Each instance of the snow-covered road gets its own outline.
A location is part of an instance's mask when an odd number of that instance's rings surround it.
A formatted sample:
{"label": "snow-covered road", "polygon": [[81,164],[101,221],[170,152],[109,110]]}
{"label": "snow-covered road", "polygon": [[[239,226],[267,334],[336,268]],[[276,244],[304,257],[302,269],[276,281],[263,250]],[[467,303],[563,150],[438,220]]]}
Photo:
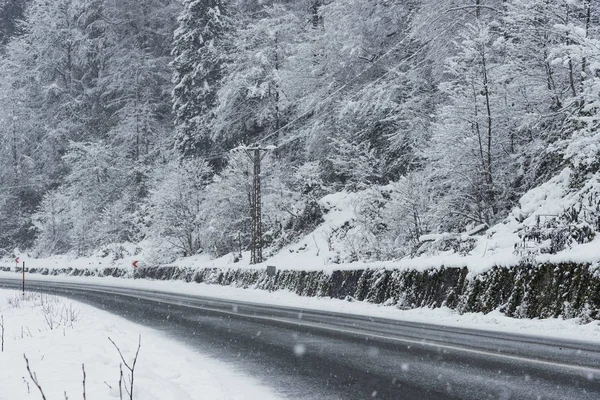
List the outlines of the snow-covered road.
{"label": "snow-covered road", "polygon": [[204,353],[219,358],[244,371],[283,394],[293,398],[415,398],[425,399],[446,398],[480,399],[487,398],[512,398],[597,399],[600,395],[600,355],[597,344],[569,339],[562,340],[430,325],[419,322],[403,322],[295,308],[265,305],[146,290],[79,283],[38,283],[32,284],[85,301],[138,322],[152,326]]}

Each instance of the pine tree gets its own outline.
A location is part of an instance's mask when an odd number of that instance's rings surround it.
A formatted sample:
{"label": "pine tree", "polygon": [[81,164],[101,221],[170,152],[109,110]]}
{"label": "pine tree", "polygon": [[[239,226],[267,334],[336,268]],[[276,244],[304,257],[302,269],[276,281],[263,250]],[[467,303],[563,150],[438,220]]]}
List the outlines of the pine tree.
{"label": "pine tree", "polygon": [[0,45],[5,45],[13,37],[21,33],[21,30],[19,26],[19,21],[23,18],[25,9],[27,6],[30,0],[0,0]]}
{"label": "pine tree", "polygon": [[225,0],[184,0],[184,9],[178,18],[179,26],[174,35],[174,42],[172,54],[174,58],[173,65],[174,70],[173,81],[174,87],[172,95],[176,129],[176,146],[185,155],[207,155],[212,148],[211,135],[208,130],[209,122],[213,117],[213,112],[216,102],[216,95],[220,81],[223,77],[223,68],[226,58],[226,39],[232,28],[232,20]]}

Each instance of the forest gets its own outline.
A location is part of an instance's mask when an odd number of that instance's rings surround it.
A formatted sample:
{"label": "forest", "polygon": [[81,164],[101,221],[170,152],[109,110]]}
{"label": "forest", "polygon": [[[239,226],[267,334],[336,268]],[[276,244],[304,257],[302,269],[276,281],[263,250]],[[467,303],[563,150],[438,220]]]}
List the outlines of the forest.
{"label": "forest", "polygon": [[[174,257],[205,253],[215,257],[248,249],[251,242],[250,192],[252,167],[243,147],[269,148],[262,165],[264,242],[274,252],[311,231],[323,218],[318,199],[337,192],[360,193],[359,221],[363,235],[354,260],[389,260],[413,256],[423,234],[462,233],[503,222],[526,193],[569,169],[569,187],[577,191],[599,176],[600,161],[600,2],[591,0],[0,0],[0,256],[9,255],[17,248],[41,257],[57,254],[84,256],[128,242],[156,249],[156,262],[168,262]],[[600,227],[600,201],[589,192],[589,212],[565,210],[565,220],[578,226],[578,242],[589,240]]]}

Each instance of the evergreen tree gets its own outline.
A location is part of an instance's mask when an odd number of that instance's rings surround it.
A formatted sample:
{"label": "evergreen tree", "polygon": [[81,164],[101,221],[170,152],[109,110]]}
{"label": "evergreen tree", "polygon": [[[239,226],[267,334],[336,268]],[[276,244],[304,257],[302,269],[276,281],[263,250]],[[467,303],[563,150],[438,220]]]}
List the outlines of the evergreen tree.
{"label": "evergreen tree", "polygon": [[223,77],[223,67],[226,60],[226,39],[233,26],[226,0],[185,0],[183,10],[178,18],[179,26],[174,34],[173,55],[173,66],[174,70],[173,81],[174,86],[172,94],[176,131],[176,146],[185,155],[206,155],[212,150],[213,146],[209,129],[210,122],[214,116],[214,110],[219,83]]}
{"label": "evergreen tree", "polygon": [[0,45],[6,45],[11,38],[21,33],[19,23],[22,19],[26,8],[30,0],[0,0]]}

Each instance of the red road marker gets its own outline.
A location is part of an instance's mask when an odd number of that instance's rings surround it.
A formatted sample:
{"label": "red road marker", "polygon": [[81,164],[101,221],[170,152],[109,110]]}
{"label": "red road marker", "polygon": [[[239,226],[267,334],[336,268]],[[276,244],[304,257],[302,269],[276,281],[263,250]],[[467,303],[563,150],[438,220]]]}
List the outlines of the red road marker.
{"label": "red road marker", "polygon": [[19,261],[19,257],[18,256],[15,260],[15,261],[18,265]]}
{"label": "red road marker", "polygon": [[138,260],[134,260],[136,261],[133,261],[132,265],[134,268],[138,268],[138,265],[137,265],[139,261]]}

